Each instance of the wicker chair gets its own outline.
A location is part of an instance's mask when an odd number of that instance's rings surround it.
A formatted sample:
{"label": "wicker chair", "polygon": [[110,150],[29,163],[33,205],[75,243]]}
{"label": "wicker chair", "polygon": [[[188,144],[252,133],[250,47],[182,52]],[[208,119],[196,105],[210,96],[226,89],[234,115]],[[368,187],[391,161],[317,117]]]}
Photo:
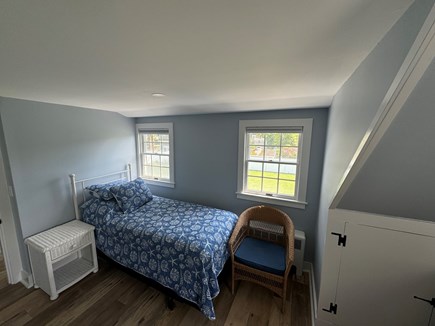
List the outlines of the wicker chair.
{"label": "wicker chair", "polygon": [[[263,286],[271,290],[282,298],[282,312],[285,311],[287,280],[289,272],[294,260],[294,226],[292,221],[289,216],[280,210],[271,207],[263,206],[256,206],[245,210],[240,216],[229,241],[232,264],[232,294],[234,294],[235,280],[243,280],[250,281]],[[253,249],[254,251],[263,252],[262,246],[267,247],[275,253],[279,251],[284,257],[280,257],[282,263],[279,271],[253,263],[244,259],[240,259],[240,255],[238,249],[242,250],[242,247],[249,248],[244,244],[246,240],[255,241],[256,246],[262,250]]]}

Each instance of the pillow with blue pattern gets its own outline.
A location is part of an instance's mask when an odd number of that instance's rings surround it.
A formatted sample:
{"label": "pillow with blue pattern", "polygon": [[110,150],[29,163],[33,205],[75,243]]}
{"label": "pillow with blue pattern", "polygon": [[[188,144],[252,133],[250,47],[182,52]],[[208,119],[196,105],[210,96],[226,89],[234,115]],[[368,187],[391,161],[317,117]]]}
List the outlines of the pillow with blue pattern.
{"label": "pillow with blue pattern", "polygon": [[122,184],[127,182],[124,180],[119,180],[113,182],[102,184],[98,184],[90,185],[84,189],[88,190],[93,197],[104,200],[111,200],[115,198],[110,190],[111,187]]}
{"label": "pillow with blue pattern", "polygon": [[117,213],[122,212],[119,206],[115,200],[103,200],[96,198],[92,197],[92,198],[83,203],[80,207],[80,212],[81,220],[88,224],[95,225],[104,219],[111,213]]}
{"label": "pillow with blue pattern", "polygon": [[133,181],[111,187],[110,190],[118,203],[118,204],[123,212],[131,212],[137,209],[152,200],[153,196],[150,190],[145,183],[142,178],[138,178]]}

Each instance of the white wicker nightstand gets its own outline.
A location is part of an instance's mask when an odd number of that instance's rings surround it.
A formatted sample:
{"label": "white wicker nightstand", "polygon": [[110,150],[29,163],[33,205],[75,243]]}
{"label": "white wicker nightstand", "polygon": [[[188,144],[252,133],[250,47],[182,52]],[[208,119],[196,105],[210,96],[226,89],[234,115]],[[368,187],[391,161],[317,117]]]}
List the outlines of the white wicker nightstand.
{"label": "white wicker nightstand", "polygon": [[27,238],[25,242],[28,246],[29,253],[33,274],[35,288],[40,288],[50,295],[51,300],[57,299],[59,293],[63,291],[79,281],[92,272],[97,272],[98,270],[94,233],[94,226],[76,220],[64,224]]}

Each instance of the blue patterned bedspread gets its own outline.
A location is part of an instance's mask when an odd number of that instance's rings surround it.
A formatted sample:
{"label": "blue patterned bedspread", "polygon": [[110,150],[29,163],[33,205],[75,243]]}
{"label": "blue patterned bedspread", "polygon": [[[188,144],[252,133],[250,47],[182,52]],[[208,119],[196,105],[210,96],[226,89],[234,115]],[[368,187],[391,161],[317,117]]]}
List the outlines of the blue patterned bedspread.
{"label": "blue patterned bedspread", "polygon": [[96,241],[98,249],[117,262],[173,290],[181,297],[197,304],[201,311],[210,319],[215,319],[215,314],[212,299],[219,294],[219,286],[217,278],[229,256],[228,241],[237,220],[237,215],[231,212],[191,203],[153,196],[153,200],[147,203],[132,213],[124,213],[120,211],[115,201],[106,201],[98,199],[91,199],[82,205],[82,221],[96,226]]}

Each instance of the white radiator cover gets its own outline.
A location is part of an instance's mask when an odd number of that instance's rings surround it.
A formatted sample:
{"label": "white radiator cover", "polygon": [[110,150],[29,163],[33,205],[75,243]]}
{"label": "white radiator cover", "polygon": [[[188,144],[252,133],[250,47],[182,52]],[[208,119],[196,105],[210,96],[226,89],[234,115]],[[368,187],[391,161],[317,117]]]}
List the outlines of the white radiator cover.
{"label": "white radiator cover", "polygon": [[294,258],[294,262],[293,264],[296,268],[296,275],[301,277],[302,273],[304,260],[305,242],[306,241],[305,234],[304,232],[299,230],[295,230],[295,243]]}

